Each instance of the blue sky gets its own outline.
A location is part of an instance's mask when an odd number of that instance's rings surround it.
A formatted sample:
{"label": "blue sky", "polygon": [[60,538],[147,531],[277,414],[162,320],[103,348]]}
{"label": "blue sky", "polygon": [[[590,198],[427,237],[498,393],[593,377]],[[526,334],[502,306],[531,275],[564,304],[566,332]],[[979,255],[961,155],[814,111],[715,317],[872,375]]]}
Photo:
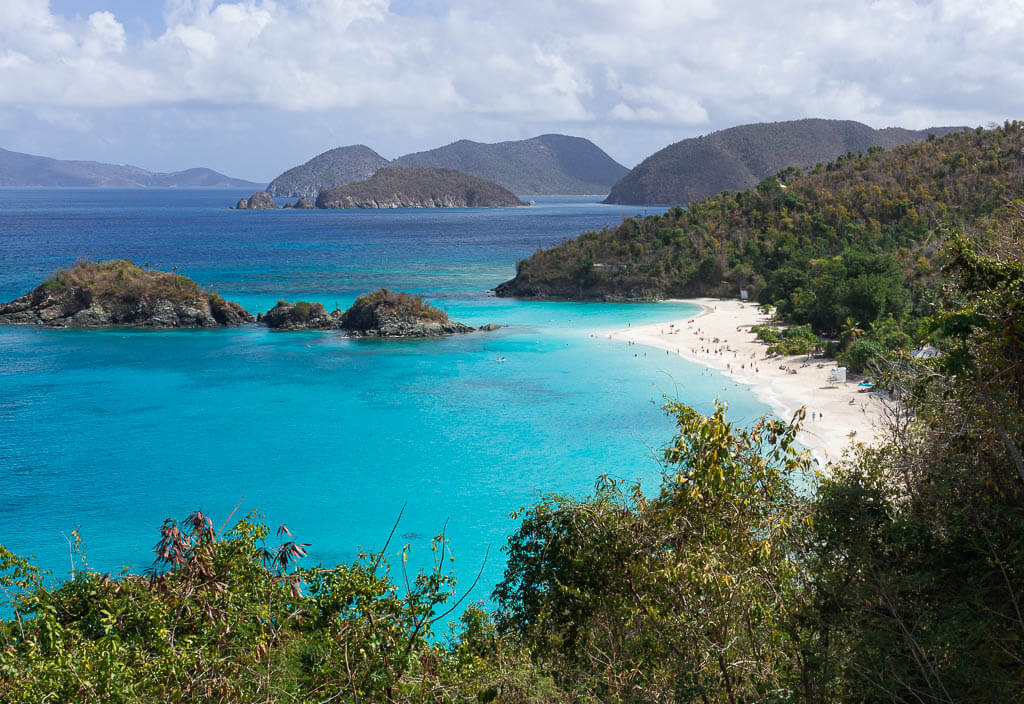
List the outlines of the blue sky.
{"label": "blue sky", "polygon": [[982,125],[1023,116],[1024,0],[960,1],[885,0],[826,3],[800,0],[754,3],[731,0],[447,0],[165,0],[4,0],[4,22],[0,29],[0,147],[56,157],[131,163],[162,172],[204,165],[235,176],[264,180],[331,147],[363,142],[388,158],[465,138],[494,142],[556,132],[588,137],[628,167],[671,142],[741,123],[815,117],[854,119],[876,126]]}

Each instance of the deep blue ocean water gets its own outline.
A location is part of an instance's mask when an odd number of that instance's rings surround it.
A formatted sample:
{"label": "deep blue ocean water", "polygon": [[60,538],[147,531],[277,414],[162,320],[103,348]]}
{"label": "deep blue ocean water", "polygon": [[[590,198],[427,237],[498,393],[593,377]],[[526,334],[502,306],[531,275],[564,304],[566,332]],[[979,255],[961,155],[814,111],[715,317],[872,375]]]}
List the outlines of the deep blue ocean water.
{"label": "deep blue ocean water", "polygon": [[0,300],[12,300],[78,257],[128,258],[166,270],[175,269],[255,312],[268,310],[280,298],[314,300],[345,307],[359,294],[383,286],[422,294],[461,322],[508,324],[501,331],[416,342],[348,340],[334,333],[277,333],[255,326],[219,331],[72,331],[0,326],[0,543],[64,577],[70,565],[65,537],[78,525],[91,567],[106,571],[149,566],[160,521],[200,508],[220,523],[240,501],[238,516],[257,508],[272,526],[285,522],[299,541],[311,543],[309,563],[335,564],[382,544],[401,508],[406,506],[395,547],[411,542],[414,560],[429,561],[429,539],[447,523],[456,572],[467,586],[490,547],[490,557],[473,599],[485,599],[503,574],[501,548],[516,525],[507,514],[553,491],[584,495],[603,472],[656,489],[659,477],[658,450],[671,436],[672,426],[660,410],[666,394],[707,411],[717,396],[729,399],[732,417],[742,423],[768,411],[745,387],[675,357],[608,339],[601,331],[686,316],[692,309],[679,304],[606,304],[527,302],[494,298],[488,290],[513,275],[516,260],[586,230],[613,224],[644,209],[599,205],[596,198],[539,198],[536,207],[516,209],[419,211],[231,211],[226,206],[245,194],[226,191],[0,189]]}

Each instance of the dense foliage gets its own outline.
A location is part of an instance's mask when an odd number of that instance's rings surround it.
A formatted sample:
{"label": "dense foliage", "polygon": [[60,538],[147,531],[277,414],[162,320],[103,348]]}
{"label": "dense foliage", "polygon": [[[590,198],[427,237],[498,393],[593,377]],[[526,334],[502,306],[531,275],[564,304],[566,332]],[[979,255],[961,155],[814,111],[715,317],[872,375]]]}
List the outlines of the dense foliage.
{"label": "dense foliage", "polygon": [[0,623],[0,702],[134,702],[429,701],[467,699],[487,691],[516,693],[516,701],[544,701],[547,679],[535,676],[521,652],[506,652],[505,640],[495,632],[487,615],[474,605],[465,612],[462,639],[448,647],[435,640],[435,627],[458,605],[443,534],[434,541],[434,567],[411,577],[405,570],[409,546],[401,548],[399,578],[386,560],[387,546],[373,554],[360,554],[352,563],[329,567],[295,568],[308,546],[294,541],[286,527],[280,526],[272,543],[267,526],[250,517],[217,532],[209,518],[197,512],[181,523],[168,519],[161,527],[155,566],[144,575],[110,576],[82,568],[54,589],[28,561],[0,547],[0,595],[7,595],[14,617]]}
{"label": "dense foliage", "polygon": [[524,510],[506,549],[509,561],[492,616],[475,605],[466,610],[458,633],[442,639],[437,627],[466,594],[456,598],[443,532],[434,542],[434,565],[409,579],[404,547],[391,569],[388,546],[338,567],[296,567],[305,550],[282,526],[273,542],[266,527],[251,518],[219,532],[201,513],[162,525],[155,567],[144,575],[100,575],[83,566],[58,585],[48,583],[28,561],[0,548],[0,609],[0,700],[14,702],[286,702],[675,702],[1004,703],[1024,700],[1024,307],[1023,221],[1007,221],[994,231],[986,256],[957,234],[947,247],[946,287],[923,328],[943,354],[927,360],[901,360],[885,372],[897,392],[882,447],[862,451],[825,477],[812,474],[810,460],[792,444],[802,411],[789,423],[765,419],[747,429],[732,426],[722,405],[708,418],[681,404],[667,404],[680,432],[663,451],[664,477],[655,495],[602,476],[590,498],[550,497]]}

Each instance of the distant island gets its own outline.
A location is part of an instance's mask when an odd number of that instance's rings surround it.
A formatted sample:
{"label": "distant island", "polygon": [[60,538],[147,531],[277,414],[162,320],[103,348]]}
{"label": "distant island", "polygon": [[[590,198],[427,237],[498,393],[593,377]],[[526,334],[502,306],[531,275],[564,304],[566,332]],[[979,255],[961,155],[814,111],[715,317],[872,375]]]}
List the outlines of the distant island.
{"label": "distant island", "polygon": [[665,205],[685,205],[727,190],[732,191],[752,188],[761,179],[789,166],[813,166],[820,162],[829,162],[846,153],[866,153],[872,146],[888,149],[907,143],[926,139],[928,135],[943,136],[962,127],[937,127],[916,131],[893,127],[877,130],[859,122],[844,120],[804,119],[793,121],[743,125],[675,143],[651,155],[616,183],[604,202],[610,204]]}
{"label": "distant island", "polygon": [[254,321],[253,317],[240,306],[202,288],[192,280],[182,275],[140,268],[127,259],[101,261],[81,261],[72,268],[60,271],[26,295],[0,306],[0,325],[21,324],[68,328],[103,328],[124,326],[156,328],[211,328],[235,326]]}
{"label": "distant island", "polygon": [[273,197],[306,197],[315,199],[322,190],[368,179],[381,168],[387,166],[390,162],[365,145],[354,145],[332,149],[317,156],[302,165],[289,169],[271,181],[266,191]]}
{"label": "distant island", "polygon": [[574,194],[603,194],[628,172],[627,168],[616,162],[592,142],[582,138],[556,134],[545,134],[530,139],[489,144],[463,140],[436,149],[406,155],[390,161],[363,144],[337,148],[320,154],[304,164],[288,170],[273,180],[266,191],[275,197],[316,196],[320,191],[367,179],[384,166],[425,167],[457,170],[492,181],[519,195]]}
{"label": "distant island", "polygon": [[389,167],[377,171],[370,179],[322,191],[316,199],[316,207],[321,208],[443,208],[514,207],[526,205],[508,189],[481,178],[450,169]]}
{"label": "distant island", "polygon": [[243,198],[239,199],[233,209],[244,210],[248,209],[255,210],[276,209],[277,206],[270,194],[265,191],[261,191],[253,194],[248,198]]}
{"label": "distant island", "polygon": [[92,161],[61,160],[0,149],[0,186],[9,187],[96,187],[131,188],[260,188],[261,184],[229,177],[207,168],[194,168],[172,173],[157,173],[129,165],[115,165]]}

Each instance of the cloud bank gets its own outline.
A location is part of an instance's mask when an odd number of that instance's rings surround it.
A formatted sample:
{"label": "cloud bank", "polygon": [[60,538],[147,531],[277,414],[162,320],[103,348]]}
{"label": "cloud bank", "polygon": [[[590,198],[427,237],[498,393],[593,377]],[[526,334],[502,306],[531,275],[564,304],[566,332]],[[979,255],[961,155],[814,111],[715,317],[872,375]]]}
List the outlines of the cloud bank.
{"label": "cloud bank", "polygon": [[[429,148],[454,137],[515,138],[544,128],[593,137],[629,166],[669,141],[743,122],[814,116],[856,119],[875,125],[977,124],[1022,114],[1024,1],[988,2],[886,0],[826,4],[799,0],[759,3],[701,0],[523,0],[513,3],[483,0],[431,3],[415,0],[166,0],[162,27],[150,36],[132,36],[114,13],[104,10],[68,18],[51,10],[46,0],[6,0],[0,45],[0,125],[25,129],[30,116],[43,128],[82,133],[103,124],[158,114],[182,116],[178,130],[221,120],[225,130],[287,129],[303,145],[303,133],[385,140],[375,148]],[[103,139],[110,149],[118,141],[113,129]],[[135,135],[144,127],[127,123],[122,132]]]}

